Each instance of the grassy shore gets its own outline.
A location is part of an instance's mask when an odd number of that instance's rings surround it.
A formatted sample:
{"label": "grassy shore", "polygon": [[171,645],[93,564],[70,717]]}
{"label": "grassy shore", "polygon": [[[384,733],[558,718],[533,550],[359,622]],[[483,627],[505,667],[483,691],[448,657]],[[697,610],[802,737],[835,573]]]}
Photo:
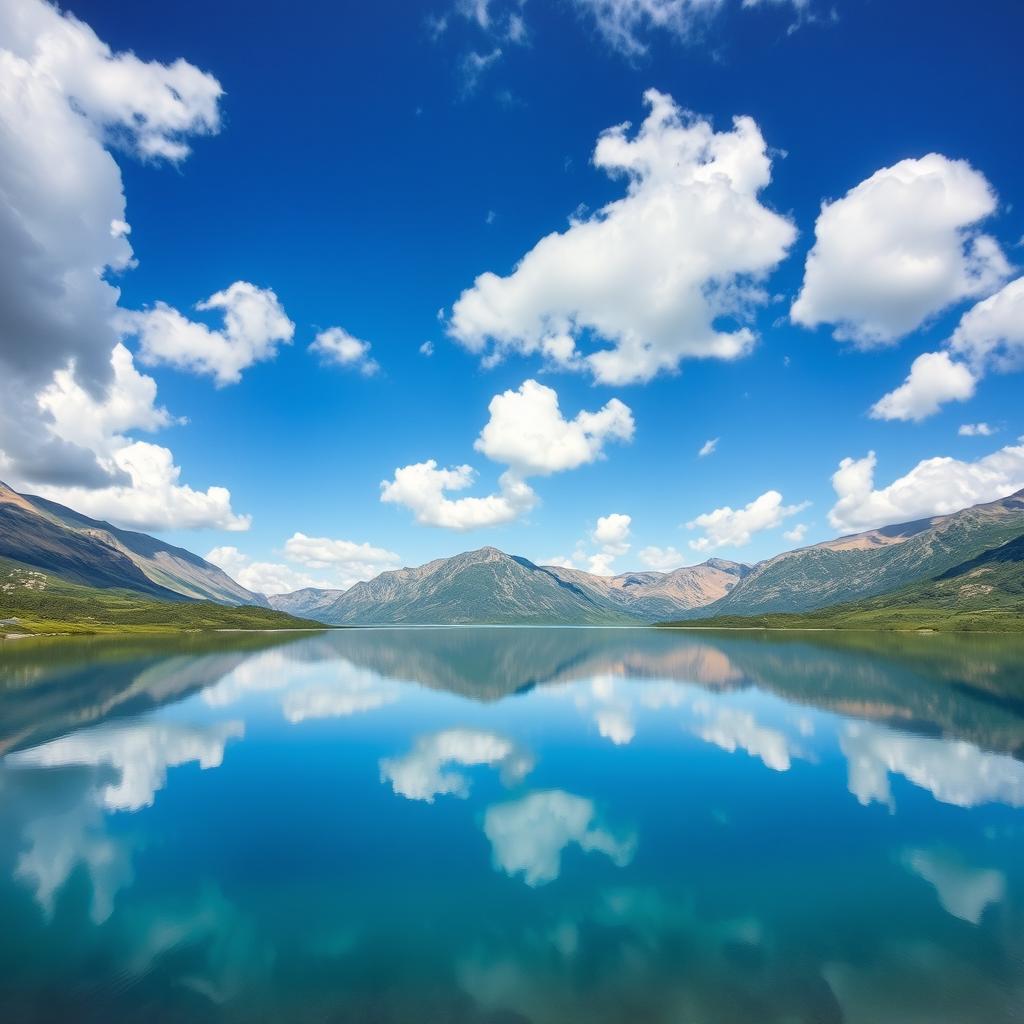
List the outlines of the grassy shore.
{"label": "grassy shore", "polygon": [[66,582],[46,573],[8,565],[0,567],[0,635],[170,633],[203,630],[323,629],[323,624],[266,608],[251,606],[230,607],[204,601],[157,601],[126,590],[92,588]]}

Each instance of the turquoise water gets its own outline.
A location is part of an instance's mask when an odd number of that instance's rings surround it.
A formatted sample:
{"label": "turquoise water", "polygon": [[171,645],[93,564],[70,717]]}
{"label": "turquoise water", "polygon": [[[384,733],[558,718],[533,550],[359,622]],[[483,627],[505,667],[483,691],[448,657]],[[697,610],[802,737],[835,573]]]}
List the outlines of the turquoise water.
{"label": "turquoise water", "polygon": [[1024,643],[983,637],[705,633],[626,629],[451,629],[354,630],[310,635],[217,636],[145,641],[16,641],[0,647],[0,1021],[117,1022],[678,1022],[682,1024],[998,1024],[1024,1019]]}

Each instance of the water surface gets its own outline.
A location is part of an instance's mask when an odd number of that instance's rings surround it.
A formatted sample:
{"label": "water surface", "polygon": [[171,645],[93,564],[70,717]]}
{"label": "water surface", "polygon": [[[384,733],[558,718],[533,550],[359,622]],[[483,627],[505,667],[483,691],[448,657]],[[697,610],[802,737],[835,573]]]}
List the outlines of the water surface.
{"label": "water surface", "polygon": [[121,640],[25,641],[0,647],[0,1021],[353,1022],[678,1022],[682,1024],[998,1024],[1024,1018],[1024,642],[984,637],[721,633],[615,629],[439,628]]}

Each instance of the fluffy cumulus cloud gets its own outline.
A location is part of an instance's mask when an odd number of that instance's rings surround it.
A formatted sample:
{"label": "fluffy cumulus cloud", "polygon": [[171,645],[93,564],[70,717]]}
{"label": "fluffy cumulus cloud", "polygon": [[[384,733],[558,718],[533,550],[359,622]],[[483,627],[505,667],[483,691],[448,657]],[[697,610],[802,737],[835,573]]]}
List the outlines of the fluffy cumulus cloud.
{"label": "fluffy cumulus cloud", "polygon": [[409,799],[432,803],[438,795],[449,795],[464,798],[469,794],[469,779],[454,767],[487,766],[497,770],[504,785],[509,786],[520,783],[535,766],[532,755],[504,736],[492,732],[463,728],[454,728],[419,738],[410,752],[400,757],[382,759],[380,763],[381,780],[390,783],[395,793]]}
{"label": "fluffy cumulus cloud", "polygon": [[447,493],[465,490],[475,482],[476,472],[469,464],[441,469],[434,459],[396,469],[393,479],[381,483],[381,501],[402,505],[412,511],[418,524],[450,529],[461,532],[513,522],[527,513],[536,505],[537,496],[530,486],[508,471],[499,477],[499,492],[482,497],[449,498]]}
{"label": "fluffy cumulus cloud", "polygon": [[[732,130],[716,133],[708,122],[681,110],[669,96],[650,89],[644,95],[651,112],[633,135],[625,123],[601,134],[594,153],[594,165],[626,181],[626,195],[591,215],[574,218],[567,230],[543,237],[507,277],[483,273],[454,305],[447,330],[457,342],[493,361],[510,352],[542,355],[551,365],[586,370],[603,383],[646,381],[661,372],[674,370],[683,358],[736,358],[748,352],[757,338],[747,323],[723,326],[724,319],[748,320],[752,306],[765,298],[757,283],[783,259],[796,234],[792,224],[762,204],[757,196],[770,182],[771,161],[759,129],[749,117],[735,118]],[[607,345],[585,353],[576,346],[584,334]]]}
{"label": "fluffy cumulus cloud", "polygon": [[911,421],[918,422],[937,412],[942,405],[951,401],[965,401],[974,396],[976,381],[975,376],[967,366],[950,358],[947,352],[923,353],[914,360],[909,374],[903,384],[880,399],[870,410],[870,415],[877,419]]}
{"label": "fluffy cumulus cloud", "polygon": [[614,397],[596,412],[581,411],[570,421],[562,415],[556,390],[528,379],[519,388],[494,396],[489,405],[490,418],[473,447],[493,461],[506,464],[521,477],[544,475],[575,468],[602,458],[605,444],[610,441],[631,441],[634,433],[634,421],[630,408]]}
{"label": "fluffy cumulus cloud", "polygon": [[[207,553],[206,559],[221,568],[248,589],[268,595],[287,593],[309,587],[324,589],[346,589],[360,581],[370,579],[382,572],[400,564],[400,556],[395,552],[369,544],[339,539],[308,536],[298,531],[284,543],[283,554],[287,562],[254,561],[234,546],[219,546]],[[319,574],[315,575],[306,570],[314,570]]]}
{"label": "fluffy cumulus cloud", "polygon": [[984,422],[972,423],[961,424],[958,430],[958,435],[966,437],[988,437],[995,433],[997,429]]}
{"label": "fluffy cumulus cloud", "polygon": [[356,370],[366,376],[372,376],[380,370],[379,363],[370,356],[371,344],[356,337],[340,327],[331,327],[317,334],[309,350],[317,354],[325,364],[335,365]]}
{"label": "fluffy cumulus cloud", "polygon": [[238,281],[196,305],[196,310],[221,312],[224,319],[223,329],[213,329],[201,322],[190,319],[165,303],[157,302],[153,308],[144,311],[124,314],[121,320],[126,330],[138,336],[141,362],[150,365],[164,364],[199,374],[212,376],[218,387],[236,383],[241,379],[242,371],[258,362],[273,359],[280,343],[290,343],[295,329],[274,292],[243,281]]}
{"label": "fluffy cumulus cloud", "polygon": [[740,509],[725,506],[703,514],[685,524],[688,529],[701,531],[703,535],[689,542],[690,548],[696,551],[709,551],[723,547],[741,547],[749,543],[754,534],[780,526],[784,520],[805,509],[808,503],[785,505],[781,493],[770,489]]}
{"label": "fluffy cumulus cloud", "polygon": [[824,204],[816,223],[815,242],[807,258],[803,285],[790,313],[795,322],[811,328],[823,323],[834,325],[836,337],[865,347],[890,343],[920,326],[926,319],[962,299],[984,295],[1000,285],[1011,269],[995,239],[979,231],[977,225],[995,211],[997,198],[985,177],[965,162],[933,153],[918,159],[909,159],[878,171],[834,202]]}
{"label": "fluffy cumulus cloud", "polygon": [[876,418],[920,420],[932,415],[946,402],[971,398],[978,380],[991,371],[1004,373],[1017,371],[1024,367],[1024,278],[1017,278],[967,311],[946,343],[947,351],[923,354],[914,362],[910,375],[902,386],[881,399],[871,411]]}
{"label": "fluffy cumulus cloud", "polygon": [[991,369],[1001,372],[1017,371],[1024,367],[1024,276],[1010,282],[995,294],[978,303],[964,314],[949,341],[951,351],[968,362],[979,373]]}
{"label": "fluffy cumulus cloud", "polygon": [[154,382],[136,371],[129,352],[120,345],[124,314],[118,307],[119,290],[108,278],[134,266],[121,173],[110,151],[114,147],[142,159],[178,163],[189,154],[189,137],[218,131],[221,87],[215,78],[181,59],[169,64],[142,61],[130,53],[113,53],[86,24],[41,0],[0,4],[0,471],[7,480],[123,524],[151,528],[199,526],[245,527],[247,519],[232,512],[229,492],[216,486],[202,492],[181,484],[171,451],[126,437],[131,430],[152,431],[171,424],[171,417],[156,403]]}
{"label": "fluffy cumulus cloud", "polygon": [[844,458],[831,479],[838,499],[828,514],[831,525],[842,532],[854,532],[937,515],[948,514],[969,506],[1002,498],[1024,487],[1024,438],[1016,444],[1009,445],[975,461],[965,461],[946,456],[922,460],[907,473],[887,486],[875,489],[874,480],[877,458],[873,451],[861,459]]}
{"label": "fluffy cumulus cloud", "polygon": [[613,832],[599,824],[593,801],[561,790],[531,792],[518,800],[489,807],[484,816],[483,829],[492,846],[495,867],[512,876],[521,875],[528,886],[534,887],[554,881],[560,875],[563,850],[575,843],[585,852],[601,852],[620,868],[629,864],[635,854],[636,840],[634,834]]}
{"label": "fluffy cumulus cloud", "polygon": [[587,537],[580,539],[577,543],[572,557],[557,556],[548,560],[547,564],[568,569],[581,568],[599,576],[612,576],[616,571],[613,564],[617,558],[628,553],[631,547],[631,516],[621,513],[612,513],[598,518],[596,524]]}
{"label": "fluffy cumulus cloud", "polygon": [[642,564],[648,568],[656,571],[669,572],[686,564],[686,556],[673,546],[662,548],[655,546],[647,546],[639,551],[637,555]]}
{"label": "fluffy cumulus cloud", "polygon": [[442,468],[433,459],[396,469],[393,479],[381,482],[381,501],[403,505],[413,511],[417,523],[462,531],[512,522],[527,514],[539,501],[527,478],[574,469],[602,458],[608,441],[631,441],[635,424],[630,409],[614,397],[596,412],[582,411],[570,420],[563,416],[556,391],[529,379],[519,388],[494,396],[489,405],[490,416],[474,445],[479,452],[508,467],[498,478],[499,491],[483,497],[449,497],[449,493],[465,490],[474,484],[477,472],[469,465]]}

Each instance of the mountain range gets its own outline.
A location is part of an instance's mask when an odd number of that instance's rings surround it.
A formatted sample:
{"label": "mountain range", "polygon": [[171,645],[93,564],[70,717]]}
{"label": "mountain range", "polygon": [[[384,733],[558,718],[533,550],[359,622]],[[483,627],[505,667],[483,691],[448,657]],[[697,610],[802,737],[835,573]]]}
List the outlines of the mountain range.
{"label": "mountain range", "polygon": [[[0,483],[0,567],[8,570],[0,589],[0,618],[11,613],[13,587],[26,600],[36,572],[50,580],[51,592],[84,605],[93,591],[120,595],[104,603],[113,622],[126,614],[125,601],[176,602],[202,601],[228,606],[249,606],[331,625],[419,624],[530,624],[635,625],[669,621],[744,622],[752,617],[818,615],[833,607],[850,624],[914,623],[915,609],[927,608],[939,618],[970,612],[972,629],[995,612],[1016,624],[1024,613],[1024,491],[950,514],[863,532],[796,549],[750,566],[717,558],[668,572],[642,571],[602,577],[574,568],[544,565],[488,547],[383,574],[345,590],[307,588],[270,597],[247,590],[216,566],[185,549],[93,519],[43,498],[18,493]],[[188,613],[175,621],[219,622]],[[154,620],[151,608],[139,622]]]}

